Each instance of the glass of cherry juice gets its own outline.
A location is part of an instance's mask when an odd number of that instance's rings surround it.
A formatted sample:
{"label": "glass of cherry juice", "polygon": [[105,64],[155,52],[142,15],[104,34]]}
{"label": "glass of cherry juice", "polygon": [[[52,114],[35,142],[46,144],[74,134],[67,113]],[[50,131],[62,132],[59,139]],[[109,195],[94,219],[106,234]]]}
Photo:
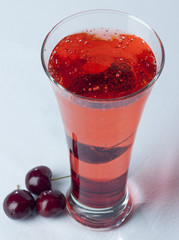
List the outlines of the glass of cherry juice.
{"label": "glass of cherry juice", "polygon": [[86,226],[98,229],[109,229],[119,226],[131,212],[133,205],[131,195],[126,183],[131,153],[137,129],[145,103],[151,91],[153,85],[158,78],[163,68],[164,62],[164,50],[160,39],[153,29],[140,20],[123,12],[110,10],[91,10],[75,14],[58,23],[48,34],[44,41],[42,48],[42,63],[45,71],[50,80],[58,102],[64,125],[69,153],[71,172],[71,186],[67,194],[67,208],[72,217],[82,224]]}

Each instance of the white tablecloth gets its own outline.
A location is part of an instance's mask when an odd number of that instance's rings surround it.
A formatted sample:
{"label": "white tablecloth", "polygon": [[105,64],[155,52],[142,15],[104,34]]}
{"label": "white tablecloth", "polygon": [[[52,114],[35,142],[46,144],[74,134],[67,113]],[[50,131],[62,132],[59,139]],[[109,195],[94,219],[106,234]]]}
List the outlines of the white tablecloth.
{"label": "white tablecloth", "polygon": [[[30,240],[34,239],[43,240],[56,239],[100,240],[140,240],[163,239],[179,240],[179,234],[179,96],[179,47],[179,20],[178,16],[179,2],[175,0],[166,1],[160,0],[145,1],[141,0],[127,0],[123,1],[117,0],[92,0],[88,1],[76,0],[33,0],[29,1],[19,0],[0,0],[0,109],[0,181],[1,185],[0,204],[0,240]],[[166,53],[166,62],[164,71],[155,85],[146,105],[139,127],[132,155],[129,174],[129,181],[136,194],[137,207],[131,218],[123,225],[117,229],[105,232],[97,232],[89,230],[77,223],[67,214],[54,218],[48,219],[36,216],[24,221],[14,221],[7,218],[2,209],[2,201],[8,193],[15,189],[18,183],[21,188],[25,188],[24,178],[27,171],[34,167],[42,164],[48,166],[52,169],[54,177],[67,175],[70,173],[68,155],[62,123],[54,95],[52,91],[48,80],[41,66],[40,55],[41,45],[47,32],[61,19],[79,11],[97,8],[118,9],[132,14],[144,20],[156,30],[163,42]],[[55,188],[61,189],[65,193],[70,184],[69,178],[53,183]]]}

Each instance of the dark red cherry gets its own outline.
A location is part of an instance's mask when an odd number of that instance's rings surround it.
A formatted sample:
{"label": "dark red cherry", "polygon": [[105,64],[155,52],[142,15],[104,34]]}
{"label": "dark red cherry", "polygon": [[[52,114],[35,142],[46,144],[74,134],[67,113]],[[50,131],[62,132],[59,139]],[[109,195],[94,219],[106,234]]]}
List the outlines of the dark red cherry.
{"label": "dark red cherry", "polygon": [[57,190],[48,190],[50,191],[45,191],[40,194],[37,199],[36,204],[37,211],[41,216],[46,217],[50,217],[55,216],[59,214],[65,209],[66,205],[66,199],[62,192],[61,192]]}
{"label": "dark red cherry", "polygon": [[32,213],[35,208],[35,201],[33,197],[29,192],[25,190],[21,190],[17,189],[9,194],[4,200],[3,205],[4,213],[5,211],[6,215],[12,219],[23,219],[29,217]]}
{"label": "dark red cherry", "polygon": [[25,183],[28,190],[32,193],[38,195],[42,192],[51,189],[51,180],[50,180],[52,176],[52,172],[51,171],[48,167],[44,166],[39,166],[32,169],[26,174]]}

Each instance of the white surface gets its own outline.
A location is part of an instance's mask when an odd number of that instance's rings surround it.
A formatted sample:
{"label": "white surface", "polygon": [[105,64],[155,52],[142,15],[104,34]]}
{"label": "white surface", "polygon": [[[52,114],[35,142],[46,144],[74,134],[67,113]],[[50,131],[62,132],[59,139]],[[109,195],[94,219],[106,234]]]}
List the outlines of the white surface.
{"label": "white surface", "polygon": [[[164,239],[179,240],[179,234],[179,129],[179,78],[178,74],[179,64],[179,20],[178,16],[179,2],[175,0],[166,1],[160,0],[152,0],[148,1],[140,0],[107,0],[92,0],[88,1],[76,0],[33,0],[29,1],[19,0],[0,0],[0,105],[0,159],[1,163],[0,172],[1,193],[0,198],[0,240],[30,240],[35,239],[42,240],[70,239],[87,240],[132,240]],[[48,80],[42,68],[40,60],[40,50],[43,39],[49,30],[59,21],[67,16],[79,11],[95,8],[101,8],[116,9],[128,12],[144,20],[156,30],[163,42],[166,53],[166,62],[164,70],[158,81],[155,85],[145,108],[136,139],[130,166],[129,179],[136,193],[137,208],[130,220],[117,229],[106,232],[96,232],[88,230],[75,222],[66,214],[54,219],[47,219],[37,216],[25,221],[14,221],[7,218],[2,209],[2,201],[8,193],[15,189],[17,184],[24,188],[24,178],[27,171],[33,167],[42,164],[49,166],[52,170],[55,176],[65,175],[69,174],[69,167],[68,156],[62,123],[54,95],[52,91]],[[69,179],[53,183],[65,193],[70,183]]]}

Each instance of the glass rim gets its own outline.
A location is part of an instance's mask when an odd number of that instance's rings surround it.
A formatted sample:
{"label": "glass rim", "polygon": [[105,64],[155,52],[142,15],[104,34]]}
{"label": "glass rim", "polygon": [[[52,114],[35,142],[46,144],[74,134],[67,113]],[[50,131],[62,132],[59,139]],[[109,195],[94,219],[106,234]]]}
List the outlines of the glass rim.
{"label": "glass rim", "polygon": [[[41,49],[41,60],[43,68],[46,74],[53,84],[58,88],[62,90],[68,94],[84,100],[98,102],[111,102],[115,101],[124,100],[135,96],[138,95],[146,90],[152,86],[156,81],[159,77],[163,69],[165,61],[165,53],[163,45],[161,40],[156,31],[145,22],[139,18],[136,17],[128,13],[122,11],[109,9],[90,9],[92,10],[87,10],[78,12],[67,17],[58,22],[50,31],[46,36],[43,42]],[[72,92],[62,86],[57,82],[55,80],[50,74],[47,67],[46,67],[44,55],[46,43],[51,34],[62,24],[74,18],[74,17],[89,13],[97,13],[97,12],[101,13],[104,12],[120,14],[124,15],[139,22],[147,27],[157,38],[159,42],[161,50],[161,63],[159,67],[159,69],[156,73],[154,77],[147,85],[135,92],[124,96],[110,99],[106,99],[87,97],[83,96]]]}

